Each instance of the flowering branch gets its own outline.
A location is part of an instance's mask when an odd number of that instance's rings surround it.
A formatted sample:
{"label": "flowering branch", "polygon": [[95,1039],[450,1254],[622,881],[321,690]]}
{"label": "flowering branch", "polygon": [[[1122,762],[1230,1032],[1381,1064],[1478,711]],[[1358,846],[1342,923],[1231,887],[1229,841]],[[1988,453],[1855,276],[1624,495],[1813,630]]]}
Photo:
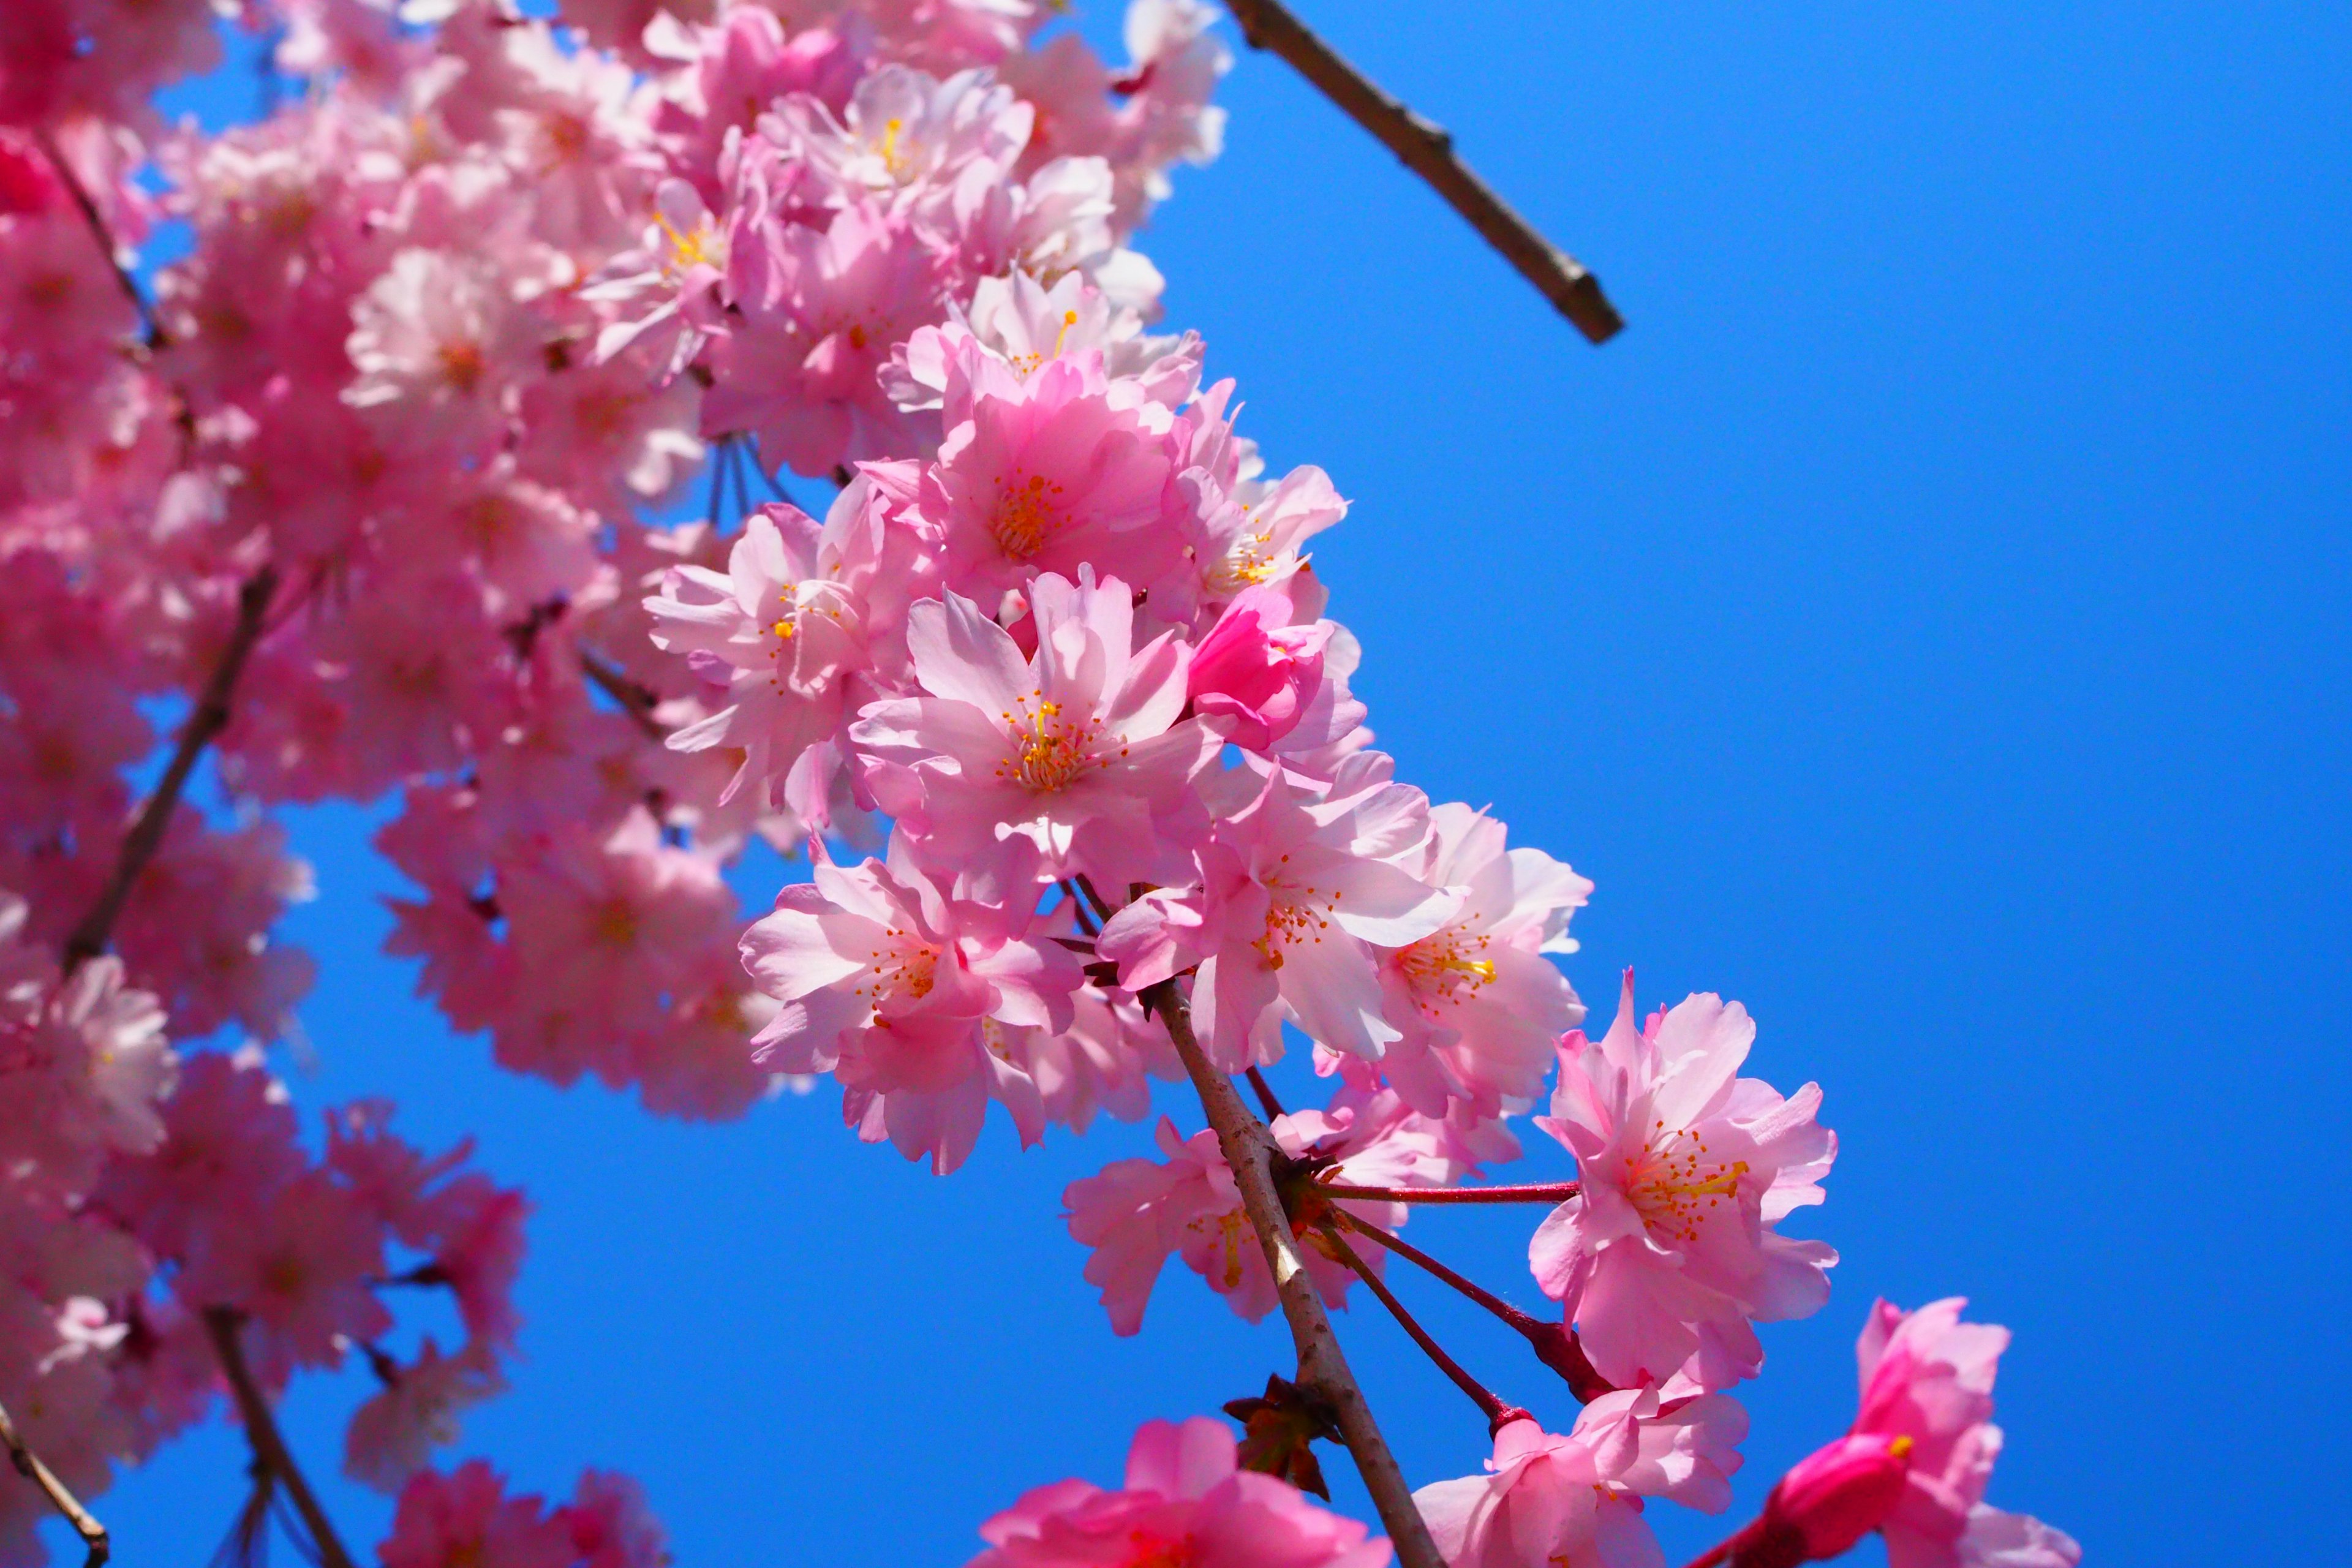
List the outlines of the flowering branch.
{"label": "flowering branch", "polygon": [[26,1444],[5,1407],[0,1405],[0,1444],[5,1444],[15,1469],[39,1488],[55,1510],[68,1521],[87,1547],[85,1568],[99,1568],[110,1560],[110,1545],[107,1531]]}
{"label": "flowering branch", "polygon": [[1400,1568],[1443,1568],[1443,1562],[1394,1458],[1384,1442],[1307,1270],[1273,1174],[1280,1153],[1265,1126],[1252,1114],[1229,1079],[1209,1063],[1193,1034],[1186,1005],[1171,979],[1147,989],[1141,999],[1160,1017],[1197,1092],[1239,1190],[1248,1219],[1264,1249],[1298,1355],[1297,1384],[1328,1406],[1392,1542]]}
{"label": "flowering branch", "polygon": [[121,261],[111,228],[52,137],[46,130],[37,132],[42,152],[69,195],[121,290],[140,318],[146,344],[151,348],[163,348],[167,341],[149,304]]}
{"label": "flowering branch", "polygon": [[159,849],[172,816],[203,751],[229,722],[234,688],[264,628],[264,618],[279,583],[276,567],[265,564],[239,588],[237,618],[209,681],[182,729],[171,762],[126,835],[114,871],[94,904],[65,940],[61,958],[62,969],[68,975],[106,948],[110,933],[136,880]]}
{"label": "flowering branch", "polygon": [[1469,1373],[1423,1329],[1389,1288],[1349,1244],[1335,1226],[1325,1226],[1318,1230],[1324,1244],[1361,1279],[1430,1360],[1477,1405],[1494,1428],[1523,1412],[1508,1405]]}
{"label": "flowering branch", "polygon": [[1277,54],[1423,179],[1593,343],[1602,343],[1622,329],[1624,321],[1587,268],[1545,238],[1454,153],[1452,134],[1403,104],[1360,73],[1276,0],[1229,0],[1229,6],[1250,46]]}
{"label": "flowering branch", "polygon": [[294,1460],[264,1395],[247,1363],[239,1340],[240,1316],[233,1308],[215,1307],[204,1310],[204,1321],[237,1404],[254,1458],[257,1486],[272,1481],[282,1487],[310,1533],[323,1568],[354,1568],[353,1561],[341,1542],[328,1516]]}

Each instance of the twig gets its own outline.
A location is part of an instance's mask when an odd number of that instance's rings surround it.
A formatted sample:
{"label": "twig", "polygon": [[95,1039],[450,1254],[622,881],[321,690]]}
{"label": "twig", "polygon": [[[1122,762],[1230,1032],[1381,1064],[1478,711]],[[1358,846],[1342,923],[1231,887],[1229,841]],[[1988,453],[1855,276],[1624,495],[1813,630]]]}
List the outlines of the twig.
{"label": "twig", "polygon": [[1561,1204],[1577,1197],[1581,1188],[1577,1181],[1559,1183],[1456,1188],[1360,1186],[1339,1184],[1318,1184],[1319,1192],[1334,1198],[1422,1204],[1482,1204],[1532,1203]]}
{"label": "twig", "polygon": [[670,731],[653,717],[653,710],[659,701],[658,694],[583,649],[581,654],[581,665],[587,679],[618,703],[650,738],[666,742]]}
{"label": "twig", "polygon": [[85,1568],[99,1568],[110,1560],[110,1543],[107,1531],[27,1445],[4,1405],[0,1407],[0,1444],[5,1444],[14,1468],[40,1489],[52,1508],[71,1525],[87,1548]]}
{"label": "twig", "polygon": [[147,345],[152,349],[163,347],[168,341],[148,303],[127,269],[121,264],[111,230],[90,195],[47,129],[36,132],[41,149],[68,193],[115,279],[140,319]]}
{"label": "twig", "polygon": [[1399,1237],[1336,1205],[1330,1212],[1339,1224],[1362,1235],[1440,1279],[1522,1332],[1538,1321]]}
{"label": "twig", "polygon": [[1590,340],[1597,345],[1613,336],[1625,324],[1590,270],[1545,238],[1455,155],[1450,133],[1403,104],[1360,72],[1276,0],[1227,0],[1249,45],[1278,55],[1423,178]]}
{"label": "twig", "polygon": [[1614,1390],[1591,1364],[1572,1331],[1564,1322],[1541,1321],[1517,1308],[1401,1237],[1334,1204],[1328,1211],[1334,1219],[1420,1268],[1482,1307],[1528,1340],[1538,1359],[1561,1377],[1579,1402],[1587,1403]]}
{"label": "twig", "polygon": [[244,583],[239,592],[237,618],[207,685],[183,726],[170,763],[125,837],[113,873],[98,899],[66,940],[60,957],[67,975],[105,950],[110,933],[136,880],[160,848],[172,816],[203,751],[230,721],[233,689],[264,628],[264,619],[279,581],[275,566],[264,565]]}
{"label": "twig", "polygon": [[240,1342],[241,1316],[231,1307],[205,1308],[204,1320],[221,1365],[234,1393],[256,1465],[284,1489],[311,1536],[324,1568],[355,1568],[352,1561],[289,1449],[263,1393],[247,1363]]}
{"label": "twig", "polygon": [[1266,1117],[1270,1120],[1286,1114],[1271,1087],[1258,1068],[1253,1065],[1246,1069],[1245,1075]]}
{"label": "twig", "polygon": [[1401,1568],[1443,1568],[1443,1563],[1400,1468],[1379,1430],[1309,1277],[1274,1177],[1278,1151],[1264,1125],[1253,1115],[1228,1078],[1210,1064],[1193,1035],[1185,1004],[1172,979],[1149,988],[1143,998],[1161,1019],[1202,1101],[1224,1158],[1234,1173],[1248,1219],[1264,1249],[1299,1358],[1297,1384],[1328,1405],[1388,1532]]}
{"label": "twig", "polygon": [[1388,1287],[1333,1226],[1322,1226],[1318,1233],[1342,1261],[1361,1279],[1430,1360],[1479,1407],[1492,1427],[1498,1427],[1513,1415],[1525,1414],[1507,1405],[1483,1385],[1434,1341]]}

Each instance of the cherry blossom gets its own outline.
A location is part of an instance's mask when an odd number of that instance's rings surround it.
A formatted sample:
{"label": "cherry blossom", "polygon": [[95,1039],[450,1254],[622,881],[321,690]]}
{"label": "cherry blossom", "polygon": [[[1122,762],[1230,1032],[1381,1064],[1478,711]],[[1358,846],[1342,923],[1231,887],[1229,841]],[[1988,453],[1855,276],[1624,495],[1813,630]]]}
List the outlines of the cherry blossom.
{"label": "cherry blossom", "polygon": [[1121,1489],[1109,1491],[1076,1479],[1036,1489],[981,1526],[990,1548],[971,1560],[971,1568],[1152,1568],[1180,1562],[1199,1568],[1381,1568],[1391,1557],[1387,1541],[1369,1538],[1364,1526],[1320,1510],[1284,1480],[1236,1468],[1234,1440],[1222,1423],[1196,1416],[1181,1424],[1152,1420],[1137,1430]]}
{"label": "cherry blossom", "polygon": [[1631,971],[1627,972],[1616,1022],[1599,1043],[1572,1031],[1559,1046],[1560,1071],[1549,1114],[1537,1122],[1576,1154],[1581,1191],[1547,1217],[1530,1243],[1530,1265],[1546,1293],[1560,1300],[1601,1375],[1622,1387],[1664,1380],[1688,1363],[1702,1387],[1717,1388],[1757,1373],[1763,1356],[1750,1322],[1809,1315],[1825,1301],[1834,1251],[1822,1243],[1781,1237],[1774,1226],[1797,1207],[1823,1201],[1819,1183],[1835,1156],[1835,1136],[1815,1122],[1821,1090],[1810,1084],[1788,1100],[1759,1079],[1735,1078],[1755,1036],[1745,1009],[1711,995],[1694,996],[1635,1026]]}

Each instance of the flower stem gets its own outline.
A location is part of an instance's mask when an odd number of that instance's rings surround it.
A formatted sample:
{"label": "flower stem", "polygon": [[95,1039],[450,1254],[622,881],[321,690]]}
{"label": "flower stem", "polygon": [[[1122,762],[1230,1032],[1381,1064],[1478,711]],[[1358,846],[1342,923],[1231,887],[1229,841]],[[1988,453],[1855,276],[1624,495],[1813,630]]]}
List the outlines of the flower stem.
{"label": "flower stem", "polygon": [[1286,1113],[1276,1096],[1258,1068],[1254,1066],[1246,1069],[1245,1075],[1268,1119],[1278,1118]]}
{"label": "flower stem", "polygon": [[1364,1220],[1341,1207],[1331,1211],[1339,1222],[1417,1266],[1465,1296],[1523,1334],[1541,1326],[1539,1321],[1516,1308],[1402,1238]]}
{"label": "flower stem", "polygon": [[1318,1226],[1319,1234],[1389,1310],[1413,1341],[1442,1372],[1478,1405],[1492,1427],[1499,1426],[1512,1410],[1462,1367],[1429,1334],[1333,1226]]}
{"label": "flower stem", "polygon": [[1329,1197],[1414,1204],[1559,1204],[1577,1197],[1580,1190],[1580,1182],[1570,1181],[1559,1183],[1456,1188],[1360,1186],[1339,1184],[1319,1184],[1319,1190]]}
{"label": "flower stem", "polygon": [[205,1324],[236,1402],[257,1471],[265,1472],[284,1489],[311,1537],[324,1568],[354,1568],[354,1563],[335,1531],[332,1523],[295,1462],[261,1388],[251,1373],[240,1343],[241,1317],[234,1309],[212,1306],[203,1311]]}
{"label": "flower stem", "polygon": [[1579,1402],[1588,1403],[1615,1389],[1591,1364],[1573,1331],[1562,1322],[1542,1321],[1522,1311],[1402,1238],[1335,1205],[1329,1211],[1339,1221],[1436,1277],[1489,1311],[1528,1340],[1538,1360],[1560,1376]]}

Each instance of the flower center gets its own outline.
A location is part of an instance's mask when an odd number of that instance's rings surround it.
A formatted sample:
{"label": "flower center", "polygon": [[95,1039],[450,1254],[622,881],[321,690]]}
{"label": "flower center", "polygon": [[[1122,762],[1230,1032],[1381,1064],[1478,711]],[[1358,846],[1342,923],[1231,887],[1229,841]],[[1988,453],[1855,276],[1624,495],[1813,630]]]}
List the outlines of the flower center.
{"label": "flower center", "polygon": [[1697,1241],[1700,1227],[1727,1198],[1736,1202],[1739,1180],[1750,1169],[1746,1160],[1725,1162],[1709,1159],[1708,1145],[1691,1130],[1669,1131],[1660,1120],[1639,1152],[1625,1155],[1622,1186],[1647,1225],[1687,1244]]}
{"label": "flower center", "polygon": [[470,394],[479,383],[486,368],[486,359],[480,345],[469,339],[443,343],[436,349],[436,357],[445,380],[458,392]]}
{"label": "flower center", "polygon": [[1109,759],[1096,756],[1096,743],[1101,734],[1100,721],[1089,719],[1076,724],[1064,721],[1059,702],[1039,701],[1034,714],[1003,716],[1013,726],[1014,755],[997,763],[996,777],[1012,780],[1038,794],[1060,791],[1089,767],[1108,767]]}
{"label": "flower center", "polygon": [[918,1002],[929,994],[935,985],[940,949],[908,940],[911,934],[900,928],[889,928],[885,934],[894,944],[870,952],[866,983],[853,989],[853,994],[867,996],[877,1008],[900,997]]}
{"label": "flower center", "polygon": [[1408,946],[1398,954],[1395,963],[1423,1012],[1434,1016],[1440,1007],[1464,1002],[1496,977],[1495,962],[1481,956],[1491,940],[1486,934],[1471,935],[1457,925]]}
{"label": "flower center", "polygon": [[1051,484],[1042,476],[1016,476],[1002,483],[998,503],[989,525],[992,538],[1006,557],[1024,562],[1035,555],[1063,521],[1057,499],[1066,488],[1057,483]]}

